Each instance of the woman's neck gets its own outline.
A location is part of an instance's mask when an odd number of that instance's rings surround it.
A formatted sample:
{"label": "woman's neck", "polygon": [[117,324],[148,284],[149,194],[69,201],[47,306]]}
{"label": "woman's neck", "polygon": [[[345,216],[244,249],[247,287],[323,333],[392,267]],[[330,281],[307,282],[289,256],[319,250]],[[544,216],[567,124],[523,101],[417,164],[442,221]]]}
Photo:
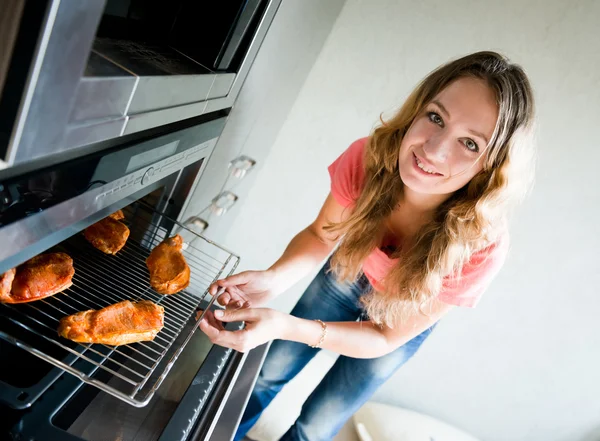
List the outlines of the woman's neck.
{"label": "woman's neck", "polygon": [[[438,207],[452,195],[429,195],[416,193],[405,187],[398,201],[398,204],[386,220],[385,224],[388,231],[396,238],[396,243],[400,240],[405,243],[409,243],[423,226],[432,220]],[[390,241],[384,238],[383,242]]]}
{"label": "woman's neck", "polygon": [[408,211],[419,217],[428,217],[432,216],[440,205],[452,196],[452,193],[448,194],[428,194],[418,193],[405,186],[399,200],[399,205],[403,207],[403,211]]}

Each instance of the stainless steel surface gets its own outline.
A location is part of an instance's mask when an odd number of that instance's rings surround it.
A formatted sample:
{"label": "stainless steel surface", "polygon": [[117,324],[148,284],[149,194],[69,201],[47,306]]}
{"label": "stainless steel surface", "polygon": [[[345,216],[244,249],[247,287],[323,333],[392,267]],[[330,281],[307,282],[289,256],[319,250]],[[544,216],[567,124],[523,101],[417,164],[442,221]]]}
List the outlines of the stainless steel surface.
{"label": "stainless steel surface", "polygon": [[226,400],[218,418],[215,421],[214,429],[209,438],[203,441],[231,441],[237,430],[240,421],[263,364],[269,348],[269,344],[264,344],[252,350],[247,355],[243,367],[244,375],[238,377]]}
{"label": "stainless steel surface", "polygon": [[[130,200],[138,192],[144,190],[150,191],[160,186],[159,181],[166,178],[186,166],[208,156],[212,150],[218,138],[213,138],[200,144],[195,147],[152,164],[153,174],[142,184],[142,178],[150,167],[143,167],[116,181],[88,191],[81,195],[47,209],[42,212],[0,229],[0,243],[5,244],[0,249],[0,273],[16,266],[41,251],[61,241],[75,232],[71,228],[76,228],[76,224],[108,207],[117,202]],[[107,162],[106,167],[111,167],[111,163]]]}
{"label": "stainless steel surface", "polygon": [[238,44],[229,44],[223,53],[218,55],[220,59],[218,63],[220,69],[227,69],[232,61],[235,55],[239,45],[239,43],[243,38],[247,31],[247,29],[253,19],[257,13],[260,5],[260,0],[248,0],[245,5],[240,15],[240,19],[233,30],[230,40],[234,40],[238,42]]}
{"label": "stainless steel surface", "polygon": [[209,92],[207,99],[213,99],[227,96],[231,88],[236,77],[236,75],[232,73],[222,73],[216,75],[212,86]]}
{"label": "stainless steel surface", "polygon": [[249,72],[270,26],[280,5],[282,0],[271,0],[268,4],[249,49],[245,57],[226,97],[212,99],[206,102],[204,113],[210,113],[215,111],[232,107]]}
{"label": "stainless steel surface", "polygon": [[[140,204],[126,211],[126,220],[132,230],[126,246],[115,256],[106,255],[94,248],[78,234],[56,247],[74,258],[76,272],[73,286],[64,292],[48,298],[21,305],[3,305],[10,320],[24,329],[45,339],[98,369],[91,377],[85,371],[48,354],[26,342],[0,331],[1,337],[112,395],[134,406],[141,407],[148,403],[165,378],[197,327],[193,326],[188,335],[180,337],[182,330],[191,319],[197,323],[193,316],[197,307],[208,294],[208,286],[224,273],[229,274],[235,270],[240,258],[227,250],[197,235],[180,224]],[[96,344],[75,344],[56,335],[59,318],[88,309],[99,309],[124,300],[138,301],[143,299],[152,301],[165,307],[164,327],[153,341],[115,347]],[[174,295],[161,295],[150,289],[145,261],[151,250],[163,240],[176,233],[182,235],[185,242],[183,253],[191,270],[190,287]],[[201,249],[188,243],[192,240],[204,242]],[[97,376],[101,372],[112,374],[108,381]]]}
{"label": "stainless steel surface", "polygon": [[[220,378],[226,366],[234,355],[232,350],[220,346],[214,345],[185,395],[180,402],[177,411],[170,420],[169,423],[161,435],[160,441],[169,441],[180,440],[190,441],[190,434],[194,428],[199,417],[203,414],[206,416],[206,406],[215,388],[219,386]],[[240,325],[235,323],[231,323],[226,326],[227,329],[240,329]],[[243,364],[243,357],[241,362],[235,367],[239,371]],[[226,385],[228,390],[232,388],[233,382]],[[216,415],[211,415],[208,419],[216,419]]]}
{"label": "stainless steel surface", "polygon": [[268,5],[263,16],[250,46],[250,48],[245,57],[227,98],[232,100],[232,104],[239,93],[263,41],[270,26],[280,5],[282,0],[271,0]]}
{"label": "stainless steel surface", "polygon": [[174,107],[195,102],[206,101],[216,76],[215,74],[203,74],[201,75],[183,75],[138,77],[138,86],[132,98],[128,113],[132,115],[161,109]]}
{"label": "stainless steel surface", "polygon": [[[244,369],[244,375],[248,374],[244,368],[245,361],[247,357],[247,354],[244,354],[241,363],[237,367],[234,374],[229,382],[222,398],[220,401],[215,413],[217,416],[221,414],[229,398],[231,393],[235,386],[239,376]],[[213,418],[211,423],[206,432],[206,437],[209,438],[212,434],[215,429],[218,422],[218,418]]]}
{"label": "stainless steel surface", "polygon": [[63,141],[64,145],[73,148],[80,146],[88,145],[97,142],[103,141],[121,136],[128,118],[124,116],[119,117],[99,119],[88,121],[81,123],[68,124],[65,130]]}
{"label": "stainless steel surface", "polygon": [[[213,85],[216,89],[208,91],[208,100],[196,103],[131,115],[124,130],[124,134],[128,134],[165,124],[232,107],[257,54],[282,0],[271,0],[268,4],[249,49],[245,56],[237,74],[219,74]],[[228,90],[227,95],[223,97],[224,89]]]}
{"label": "stainless steel surface", "polygon": [[205,105],[203,112],[204,114],[208,114],[216,111],[229,108],[233,106],[235,100],[228,96],[229,97],[225,97],[208,100]]}
{"label": "stainless steel surface", "polygon": [[77,91],[70,122],[87,120],[100,118],[119,117],[123,117],[127,112],[128,106],[137,84],[138,78],[134,76],[130,75],[129,76],[107,77],[85,77],[81,78]]}
{"label": "stainless steel surface", "polygon": [[[74,106],[75,115],[89,114],[95,118],[78,124],[71,122],[67,126],[64,143],[71,148],[105,140],[171,123],[203,114],[207,99],[211,92],[214,81],[219,75],[199,75],[164,77],[134,77],[82,78],[83,88],[78,95],[78,104],[94,100],[98,103],[91,108]],[[215,93],[222,93],[225,87],[222,83]],[[119,100],[113,100],[112,96],[118,96]]]}
{"label": "stainless steel surface", "polygon": [[[201,102],[153,111],[129,116],[127,123],[122,134],[128,134],[137,132],[162,125],[171,123],[207,113],[205,109],[207,101]],[[223,106],[221,109],[227,108]]]}
{"label": "stainless steel surface", "polygon": [[52,0],[50,4],[45,23],[36,51],[35,60],[31,69],[15,126],[11,138],[6,161],[10,164],[29,160],[58,152],[69,148],[62,142],[65,129],[69,120],[79,81],[83,74],[94,37],[104,6],[104,0]]}
{"label": "stainless steel surface", "polygon": [[89,77],[97,74],[123,70],[119,66],[86,65],[88,57],[93,60],[101,56],[91,51],[96,29],[103,12],[105,0],[53,0],[50,5],[17,119],[11,138],[6,158],[0,158],[0,168],[77,149],[93,143],[232,107],[281,1],[277,0],[270,1],[237,73],[213,73],[200,66],[198,74],[182,76],[139,76],[126,79],[110,74],[109,78]]}
{"label": "stainless steel surface", "polygon": [[101,54],[92,49],[87,62],[84,74],[87,78],[96,77],[108,77],[133,76],[133,73],[114,63]]}

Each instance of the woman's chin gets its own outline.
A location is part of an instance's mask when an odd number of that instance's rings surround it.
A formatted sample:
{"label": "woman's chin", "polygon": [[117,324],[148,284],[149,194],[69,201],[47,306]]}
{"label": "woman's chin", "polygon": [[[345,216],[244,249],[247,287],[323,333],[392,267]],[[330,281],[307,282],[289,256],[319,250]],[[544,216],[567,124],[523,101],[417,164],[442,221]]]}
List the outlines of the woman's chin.
{"label": "woman's chin", "polygon": [[411,173],[400,173],[402,181],[405,186],[412,191],[416,193],[427,194],[439,194],[444,192],[439,187],[439,179],[435,179],[438,177],[426,177],[423,180],[420,176],[415,176]]}

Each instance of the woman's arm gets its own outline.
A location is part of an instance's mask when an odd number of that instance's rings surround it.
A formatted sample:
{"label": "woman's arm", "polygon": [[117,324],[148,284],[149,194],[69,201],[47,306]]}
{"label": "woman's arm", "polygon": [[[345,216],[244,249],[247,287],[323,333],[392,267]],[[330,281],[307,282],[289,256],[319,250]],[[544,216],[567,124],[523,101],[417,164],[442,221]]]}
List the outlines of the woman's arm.
{"label": "woman's arm", "polygon": [[[228,347],[243,352],[250,350],[259,345],[274,339],[283,339],[315,346],[321,339],[322,327],[319,322],[299,318],[270,309],[258,308],[244,309],[209,312],[206,315],[200,326],[213,343]],[[339,354],[355,358],[375,358],[388,354],[429,328],[454,306],[434,300],[423,313],[415,313],[404,322],[393,328],[376,326],[371,322],[327,322],[327,334],[321,347]],[[220,323],[220,322],[246,321],[246,329],[239,331],[226,331]]]}
{"label": "woman's arm", "polygon": [[215,295],[219,287],[223,287],[227,289],[219,298],[219,303],[225,306],[261,306],[290,287],[321,263],[333,249],[339,240],[339,234],[334,234],[325,230],[327,224],[343,222],[349,215],[349,210],[340,205],[330,194],[322,207],[316,220],[310,225],[295,236],[289,244],[280,258],[267,271],[246,271],[215,282],[210,288],[211,295]]}
{"label": "woman's arm", "polygon": [[[327,328],[327,333],[322,345],[323,348],[343,355],[355,358],[375,358],[388,354],[409,341],[433,325],[444,315],[454,307],[435,300],[424,313],[415,313],[403,323],[391,328],[386,326],[380,327],[370,321],[358,322],[326,322]],[[290,316],[285,321],[287,325],[282,328],[280,338],[307,344],[314,345],[318,343],[322,334],[322,325],[318,322]]]}
{"label": "woman's arm", "polygon": [[339,240],[339,235],[327,231],[323,228],[332,223],[340,223],[348,217],[349,211],[337,202],[330,194],[324,203],[315,221],[295,236],[288,245],[282,255],[267,271],[271,273],[277,286],[287,289],[311,271],[328,256]]}

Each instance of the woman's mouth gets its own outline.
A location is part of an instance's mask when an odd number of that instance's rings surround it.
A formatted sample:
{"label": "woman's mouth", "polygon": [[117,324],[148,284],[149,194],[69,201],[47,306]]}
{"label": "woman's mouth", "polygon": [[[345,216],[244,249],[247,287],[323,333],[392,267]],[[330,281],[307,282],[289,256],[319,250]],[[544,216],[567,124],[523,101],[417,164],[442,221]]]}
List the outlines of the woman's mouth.
{"label": "woman's mouth", "polygon": [[421,174],[429,176],[443,176],[442,174],[435,171],[426,166],[413,152],[413,164],[415,169]]}

